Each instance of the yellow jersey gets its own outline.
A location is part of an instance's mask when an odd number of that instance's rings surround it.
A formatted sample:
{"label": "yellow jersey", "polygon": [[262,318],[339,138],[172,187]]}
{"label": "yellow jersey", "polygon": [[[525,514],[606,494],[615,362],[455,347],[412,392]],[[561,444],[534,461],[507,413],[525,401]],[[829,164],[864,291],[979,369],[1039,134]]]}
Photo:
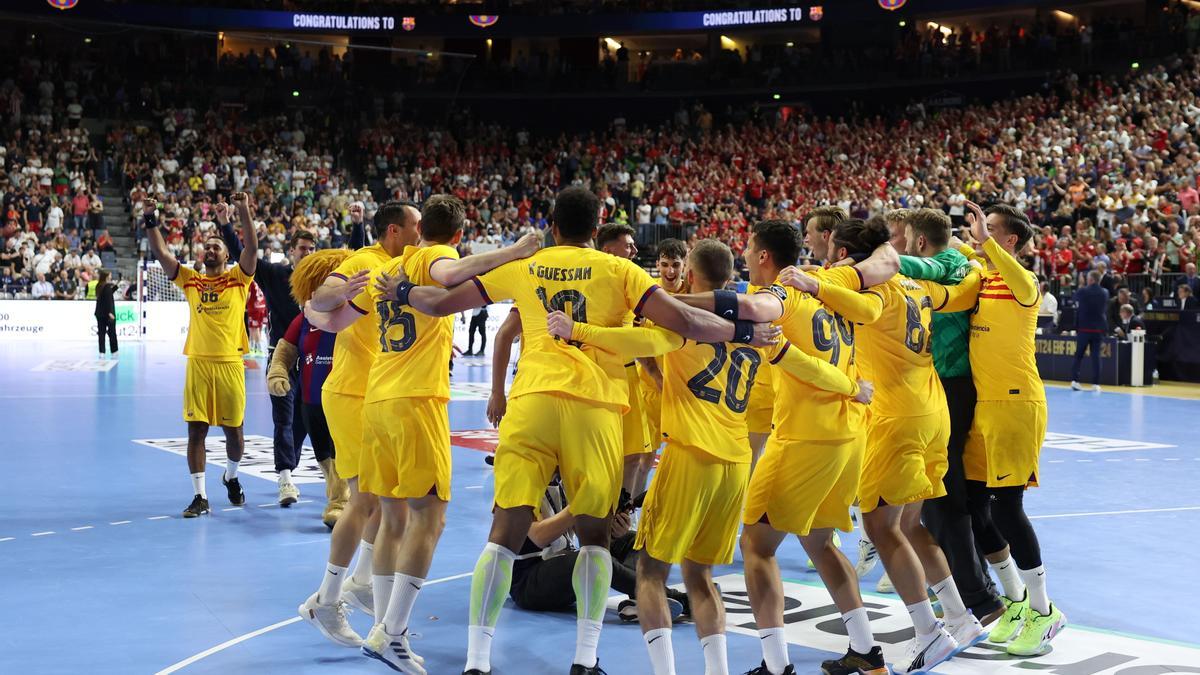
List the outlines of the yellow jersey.
{"label": "yellow jersey", "polygon": [[[1041,301],[1041,294],[1035,275],[1022,267],[1019,261],[1009,254],[991,238],[984,242],[983,251],[992,265],[984,273],[971,317],[969,355],[979,401],[1045,401],[1045,390],[1036,364],[1036,339],[1037,317]],[[959,309],[972,309],[969,301],[959,305]]]}
{"label": "yellow jersey", "polygon": [[[365,295],[355,299],[355,308],[369,315],[368,323],[377,329],[376,357],[370,370],[366,390],[366,403],[399,398],[429,398],[444,402],[450,400],[449,365],[453,343],[454,316],[434,318],[416,311],[392,299],[383,299],[372,282]],[[440,286],[431,276],[430,269],[435,262],[446,259],[456,260],[460,257],[454,247],[437,244],[421,248],[410,246],[399,256],[378,267],[371,277],[382,273],[393,274],[401,266],[413,284]]]}
{"label": "yellow jersey", "polygon": [[[771,407],[773,408],[774,392],[774,368],[767,367],[761,369],[754,381],[752,393],[752,406],[759,406],[761,401],[761,407],[766,409],[768,401],[772,403]],[[746,292],[749,294],[754,294],[765,288],[748,284]]]}
{"label": "yellow jersey", "polygon": [[[785,372],[774,372],[773,377],[774,396],[785,405],[775,405],[772,418],[773,434],[784,440],[833,440],[854,438],[862,432],[865,406],[841,394],[820,389]],[[783,313],[776,322],[792,347],[825,361],[836,367],[854,383],[859,378],[855,361],[855,334],[853,324],[809,294],[777,284],[758,292],[774,294],[783,304]],[[851,267],[812,272],[819,278],[843,274],[858,275]]]}
{"label": "yellow jersey", "polygon": [[189,305],[191,317],[183,353],[189,357],[223,361],[238,361],[248,350],[248,338],[245,325],[245,314],[249,287],[254,278],[244,272],[239,264],[215,276],[207,276],[179,263],[172,282],[182,290]]}
{"label": "yellow jersey", "polygon": [[547,332],[545,314],[556,309],[569,313],[575,321],[609,327],[620,327],[631,310],[637,313],[651,294],[660,288],[645,270],[628,260],[588,248],[557,246],[540,250],[529,258],[507,263],[473,280],[487,302],[512,299],[522,318],[522,349],[518,371],[509,395],[511,400],[530,393],[547,392],[609,406],[624,412],[629,409],[629,392],[625,371],[627,360],[589,345],[578,345],[556,340]]}
{"label": "yellow jersey", "polygon": [[756,375],[766,369],[767,360],[761,351],[747,345],[727,343],[705,344],[687,340],[680,349],[667,353],[664,357],[662,416],[661,427],[666,438],[703,451],[721,460],[736,463],[747,463],[751,461],[746,414]]}
{"label": "yellow jersey", "polygon": [[[333,363],[330,374],[323,385],[323,390],[345,395],[361,397],[365,396],[369,372],[378,351],[379,338],[377,325],[360,318],[345,330],[339,333],[335,342]],[[342,262],[331,275],[345,279],[361,271],[375,269],[392,258],[379,243],[359,250]],[[362,313],[362,307],[368,304],[368,291],[364,289],[351,302]]]}

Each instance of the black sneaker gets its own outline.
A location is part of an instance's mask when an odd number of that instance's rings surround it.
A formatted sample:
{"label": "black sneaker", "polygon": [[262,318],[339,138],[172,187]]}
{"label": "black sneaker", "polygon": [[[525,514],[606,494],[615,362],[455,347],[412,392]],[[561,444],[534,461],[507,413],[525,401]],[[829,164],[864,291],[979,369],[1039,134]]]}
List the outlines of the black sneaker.
{"label": "black sneaker", "polygon": [[463,675],[491,675],[491,671],[482,671],[478,669],[472,669],[470,670],[464,671]]}
{"label": "black sneaker", "polygon": [[224,472],[222,472],[222,483],[227,488],[227,492],[230,503],[235,506],[240,506],[244,505],[246,501],[244,493],[240,485],[239,479],[236,477],[230,480],[226,480]]}
{"label": "black sneaker", "polygon": [[624,623],[637,623],[639,619],[637,604],[635,600],[627,599],[620,602],[617,609],[619,619]]}
{"label": "black sneaker", "polygon": [[187,508],[183,512],[183,518],[194,518],[204,514],[210,513],[210,509],[208,500],[197,494]]}
{"label": "black sneaker", "polygon": [[578,664],[574,664],[573,663],[568,675],[608,675],[599,665],[598,659],[596,663],[593,667],[588,667]]}
{"label": "black sneaker", "polygon": [[881,647],[877,645],[868,653],[859,653],[851,649],[840,659],[824,661],[821,666],[822,672],[826,675],[851,675],[855,674],[868,675],[885,675],[889,672],[883,656]]}
{"label": "black sneaker", "polygon": [[[745,673],[745,675],[773,675],[766,665],[764,660],[759,667]],[[781,675],[795,675],[795,670],[793,665],[789,664],[785,669]]]}

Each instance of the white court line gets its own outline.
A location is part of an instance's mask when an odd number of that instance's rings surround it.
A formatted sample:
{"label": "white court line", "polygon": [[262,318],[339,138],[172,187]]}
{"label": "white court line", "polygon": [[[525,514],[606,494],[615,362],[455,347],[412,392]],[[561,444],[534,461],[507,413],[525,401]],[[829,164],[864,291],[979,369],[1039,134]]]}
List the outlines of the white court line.
{"label": "white court line", "polygon": [[147,520],[157,520],[168,519],[171,517],[169,516],[161,515],[163,516],[158,516],[148,517]]}
{"label": "white court line", "polygon": [[478,489],[482,489],[483,487],[482,485],[479,485],[475,486],[466,486],[465,489],[472,490]]}
{"label": "white court line", "polygon": [[1124,460],[1120,459],[1107,459],[1104,461],[1109,462],[1121,462]]}
{"label": "white court line", "polygon": [[[236,637],[169,666],[159,671],[154,675],[169,675],[212,655],[243,642],[275,630],[302,621],[301,617],[296,616]],[[473,571],[425,582],[424,587],[444,583],[473,576]]]}
{"label": "white court line", "polygon": [[15,537],[3,537],[5,538],[0,538],[0,542],[2,542],[11,541],[15,539]]}
{"label": "white court line", "polygon": [[93,529],[93,526],[89,525],[85,526],[83,526],[71,528],[72,531],[82,531],[86,530]]}
{"label": "white court line", "polygon": [[1049,460],[1048,463],[1063,463],[1066,461],[1064,460]]}
{"label": "white court line", "polygon": [[1076,461],[1079,463],[1090,463],[1094,460],[1086,459],[1077,459]]}
{"label": "white court line", "polygon": [[273,503],[261,504],[257,505],[257,507],[262,508],[276,506],[276,503],[272,502]]}
{"label": "white court line", "polygon": [[44,531],[42,532],[32,533],[31,536],[34,537],[38,537],[55,534],[55,531]]}
{"label": "white court line", "polygon": [[222,509],[223,512],[233,511],[236,510],[241,510],[245,507],[227,507]]}
{"label": "white court line", "polygon": [[1149,513],[1178,512],[1185,511],[1200,511],[1200,506],[1190,506],[1186,507],[1181,507],[1150,509],[1122,510],[1115,511],[1071,513],[1042,515],[1032,515],[1028,517],[1031,519],[1051,519],[1077,517],[1114,515]]}
{"label": "white court line", "polygon": [[1153,460],[1146,458],[1145,458],[1135,458],[1134,461],[1139,462],[1148,462]]}
{"label": "white court line", "polygon": [[1164,461],[1168,461],[1171,462],[1176,461],[1180,461],[1180,458],[1164,458],[1163,462]]}
{"label": "white court line", "polygon": [[132,523],[128,520],[124,520],[122,521],[115,521],[108,523],[111,525],[120,525]]}

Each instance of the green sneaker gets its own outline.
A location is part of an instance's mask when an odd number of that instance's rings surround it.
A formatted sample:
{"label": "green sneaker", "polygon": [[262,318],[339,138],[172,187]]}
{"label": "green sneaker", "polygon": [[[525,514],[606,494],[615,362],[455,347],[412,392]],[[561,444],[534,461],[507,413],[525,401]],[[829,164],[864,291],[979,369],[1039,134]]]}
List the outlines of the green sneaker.
{"label": "green sneaker", "polygon": [[1007,645],[1007,651],[1010,655],[1023,656],[1037,656],[1048,650],[1050,641],[1067,626],[1066,616],[1051,603],[1049,615],[1042,615],[1027,605],[1022,629],[1015,639]]}
{"label": "green sneaker", "polygon": [[1005,611],[1002,617],[993,625],[987,641],[996,644],[1002,644],[1010,642],[1020,633],[1025,615],[1025,610],[1029,608],[1028,599],[1028,590],[1020,601],[1015,601],[1003,595],[999,596],[1005,607]]}

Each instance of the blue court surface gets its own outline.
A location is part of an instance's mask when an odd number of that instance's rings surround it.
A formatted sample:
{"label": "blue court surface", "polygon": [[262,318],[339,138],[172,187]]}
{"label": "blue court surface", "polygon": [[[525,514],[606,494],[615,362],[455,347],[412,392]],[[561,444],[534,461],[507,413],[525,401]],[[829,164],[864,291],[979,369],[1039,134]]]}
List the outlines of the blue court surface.
{"label": "blue court surface", "polygon": [[[242,482],[249,498],[245,509],[230,509],[213,463],[208,476],[213,515],[187,522],[178,515],[192,497],[181,445],[186,434],[180,411],[184,361],[175,345],[127,345],[113,369],[97,369],[91,343],[8,342],[0,344],[0,423],[4,428],[0,473],[0,567],[6,610],[0,618],[0,673],[263,673],[380,673],[386,668],[351,649],[335,647],[297,617],[296,608],[320,584],[329,536],[319,520],[324,491],[318,482],[300,483],[303,501],[288,510],[277,508],[269,439],[272,429],[262,369],[248,370],[246,431],[248,446]],[[977,646],[937,670],[946,673],[1048,672],[1074,675],[1200,672],[1194,553],[1200,526],[1200,450],[1196,400],[1115,393],[1081,393],[1049,388],[1050,434],[1043,455],[1043,485],[1026,498],[1041,539],[1051,595],[1072,621],[1048,655],[1026,660]],[[464,664],[469,576],[488,531],[492,476],[481,451],[466,448],[489,433],[456,435],[453,497],[444,536],[413,616],[414,646],[432,675],[459,674]],[[790,650],[797,673],[818,673],[820,661],[845,648],[841,622],[794,538],[780,552],[787,585]],[[531,614],[509,605],[497,631],[493,661],[495,674],[567,673],[575,639],[574,614]],[[748,671],[761,657],[737,562],[719,572],[730,625],[729,650],[732,672]],[[458,359],[450,421],[455,432],[485,430],[487,359]],[[601,641],[600,662],[612,675],[650,673],[640,631],[609,612]],[[867,594],[874,628],[893,658],[903,647],[907,615],[895,595]],[[691,625],[678,625],[673,636],[680,675],[704,672],[698,643]],[[856,558],[857,534],[841,537],[850,559]],[[350,619],[364,636],[371,620],[360,613]],[[318,475],[309,452],[299,479]],[[223,459],[219,434],[214,434],[211,458]],[[871,591],[881,571],[878,567],[862,586]]]}

